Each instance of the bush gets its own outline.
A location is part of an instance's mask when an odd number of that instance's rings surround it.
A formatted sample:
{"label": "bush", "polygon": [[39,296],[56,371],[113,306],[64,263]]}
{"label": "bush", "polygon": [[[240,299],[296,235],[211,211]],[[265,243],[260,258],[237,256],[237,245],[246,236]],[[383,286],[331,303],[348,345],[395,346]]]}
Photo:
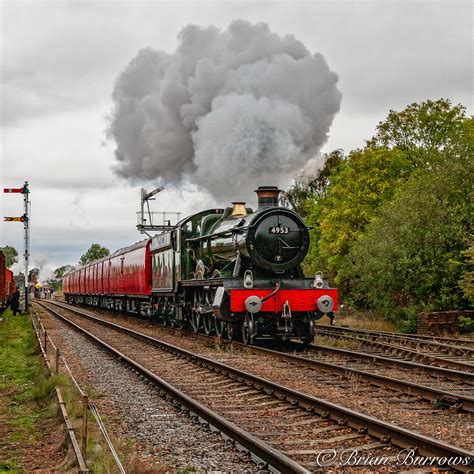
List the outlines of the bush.
{"label": "bush", "polygon": [[345,259],[339,275],[358,304],[387,313],[398,308],[417,307],[421,310],[443,310],[468,307],[468,303],[458,282],[466,270],[467,263],[463,253],[468,245],[466,237],[471,231],[471,205],[473,194],[470,177],[474,175],[474,162],[466,157],[458,160],[447,160],[434,169],[415,173],[392,201],[382,206],[378,218],[368,225],[365,234],[358,239]]}
{"label": "bush", "polygon": [[466,317],[461,316],[460,315],[459,320],[460,333],[464,334],[474,332],[474,320]]}
{"label": "bush", "polygon": [[413,334],[417,332],[418,323],[418,319],[417,315],[418,313],[417,309],[411,307],[407,307],[409,308],[404,308],[398,311],[396,318],[397,326],[400,331],[404,333]]}

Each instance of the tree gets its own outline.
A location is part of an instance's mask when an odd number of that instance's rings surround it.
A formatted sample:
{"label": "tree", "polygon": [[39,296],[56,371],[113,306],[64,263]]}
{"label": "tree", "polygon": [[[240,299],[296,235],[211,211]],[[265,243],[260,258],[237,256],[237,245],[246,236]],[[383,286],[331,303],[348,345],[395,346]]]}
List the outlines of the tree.
{"label": "tree", "polygon": [[5,246],[0,248],[0,250],[4,253],[6,261],[6,267],[9,268],[18,262],[18,254],[17,250],[13,247],[9,246]]}
{"label": "tree", "polygon": [[84,265],[95,260],[102,258],[109,255],[110,251],[106,248],[97,243],[93,243],[87,251],[87,252],[82,255],[79,262],[82,265]]}
{"label": "tree", "polygon": [[326,181],[322,180],[322,192],[312,194],[301,206],[306,210],[309,224],[314,227],[309,255],[305,261],[305,271],[321,270],[336,278],[336,282],[344,290],[346,281],[339,273],[347,255],[355,244],[365,235],[367,226],[376,218],[381,207],[390,201],[397,190],[415,174],[430,172],[440,176],[446,163],[453,160],[460,160],[472,154],[474,124],[472,118],[465,119],[465,109],[462,105],[452,106],[449,100],[441,99],[437,101],[427,101],[420,104],[412,104],[400,112],[390,111],[386,120],[379,123],[375,135],[362,150],[353,150],[345,159],[338,163]]}
{"label": "tree", "polygon": [[53,291],[59,291],[61,288],[61,284],[60,280],[54,279],[50,279],[45,282],[45,286],[50,287],[51,287],[55,290]]}
{"label": "tree", "polygon": [[474,173],[474,162],[471,155],[467,154],[455,160],[445,159],[443,167],[413,174],[408,182],[398,190],[394,199],[384,204],[377,218],[369,224],[364,235],[354,243],[341,269],[340,276],[358,304],[373,308],[388,314],[396,309],[407,308],[441,310],[467,307],[465,290],[469,290],[469,263],[465,257],[469,243],[468,237],[472,234],[472,203],[474,199],[472,180]]}
{"label": "tree", "polygon": [[465,256],[466,262],[465,269],[462,274],[458,283],[464,294],[471,304],[474,305],[474,239],[468,237],[467,241],[469,246],[463,253],[464,258]]}
{"label": "tree", "polygon": [[309,199],[319,199],[325,197],[332,176],[336,173],[344,159],[344,154],[342,150],[337,150],[324,155],[324,167],[318,172],[317,176],[309,177],[304,177],[294,183],[289,190],[282,195],[281,199],[282,205],[290,208],[305,218],[308,213],[307,203]]}
{"label": "tree", "polygon": [[[377,209],[382,203],[391,198],[398,184],[407,173],[409,165],[403,152],[396,150],[389,150],[381,148],[368,148],[361,150],[356,150],[350,153],[347,159],[338,166],[337,171],[331,178],[330,185],[325,189],[323,194],[313,199],[308,205],[309,211],[307,222],[315,228],[311,231],[311,246],[305,269],[311,272],[322,270],[330,276],[336,278],[344,257],[349,251],[354,242],[363,235],[365,228],[375,217]],[[342,282],[335,280],[338,285]]]}
{"label": "tree", "polygon": [[432,160],[436,160],[437,154],[446,151],[462,141],[463,129],[463,122],[465,118],[465,107],[459,104],[453,107],[448,99],[440,99],[436,101],[428,100],[420,104],[413,103],[400,112],[390,110],[386,119],[378,124],[375,136],[366,143],[370,147],[383,147],[391,149],[395,148],[406,152],[408,156],[415,166],[426,166],[426,155]]}
{"label": "tree", "polygon": [[63,277],[63,275],[73,269],[74,269],[74,266],[69,264],[62,266],[54,270],[54,277],[55,279],[59,279]]}

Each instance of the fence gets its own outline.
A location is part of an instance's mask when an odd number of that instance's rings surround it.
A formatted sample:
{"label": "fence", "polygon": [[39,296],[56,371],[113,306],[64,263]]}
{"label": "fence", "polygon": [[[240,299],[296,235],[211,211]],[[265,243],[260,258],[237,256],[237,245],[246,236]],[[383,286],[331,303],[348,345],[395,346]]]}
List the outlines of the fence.
{"label": "fence", "polygon": [[70,368],[65,357],[61,353],[52,340],[44,327],[40,317],[36,310],[34,308],[30,313],[32,322],[41,351],[51,375],[64,372],[72,381],[74,387],[81,398],[82,408],[82,425],[80,431],[81,447],[79,444],[75,429],[72,424],[67,412],[63,396],[59,387],[55,388],[59,406],[67,429],[79,468],[79,473],[89,473],[91,472],[87,465],[88,422],[90,411],[110,450],[118,469],[121,474],[125,474],[125,470],[114,447],[96,406],[89,397],[79,385]]}

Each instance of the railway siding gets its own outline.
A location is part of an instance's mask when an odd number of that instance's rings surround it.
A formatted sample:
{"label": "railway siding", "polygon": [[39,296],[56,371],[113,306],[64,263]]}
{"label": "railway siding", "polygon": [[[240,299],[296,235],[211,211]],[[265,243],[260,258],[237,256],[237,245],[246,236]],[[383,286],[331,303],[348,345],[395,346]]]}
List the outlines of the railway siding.
{"label": "railway siding", "polygon": [[447,344],[430,340],[415,339],[396,334],[382,333],[338,327],[339,326],[316,326],[316,335],[339,339],[345,339],[351,341],[376,354],[389,354],[393,356],[422,363],[464,372],[474,372],[474,366],[473,361],[474,349],[468,346],[460,346]]}

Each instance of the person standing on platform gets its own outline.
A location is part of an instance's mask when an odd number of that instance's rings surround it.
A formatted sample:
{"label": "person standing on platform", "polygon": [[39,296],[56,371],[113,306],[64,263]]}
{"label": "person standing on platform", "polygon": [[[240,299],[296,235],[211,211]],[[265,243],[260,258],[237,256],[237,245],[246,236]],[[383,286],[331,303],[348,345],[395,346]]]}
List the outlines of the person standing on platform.
{"label": "person standing on platform", "polygon": [[20,297],[20,293],[18,289],[16,289],[14,293],[13,293],[11,297],[10,306],[12,310],[14,316],[15,316],[20,312],[19,310],[20,302],[19,304]]}

